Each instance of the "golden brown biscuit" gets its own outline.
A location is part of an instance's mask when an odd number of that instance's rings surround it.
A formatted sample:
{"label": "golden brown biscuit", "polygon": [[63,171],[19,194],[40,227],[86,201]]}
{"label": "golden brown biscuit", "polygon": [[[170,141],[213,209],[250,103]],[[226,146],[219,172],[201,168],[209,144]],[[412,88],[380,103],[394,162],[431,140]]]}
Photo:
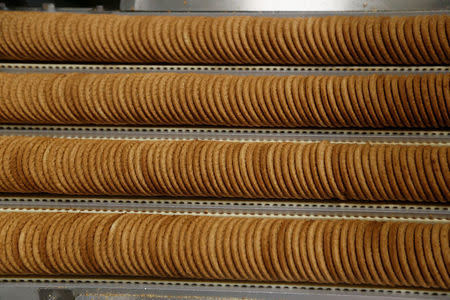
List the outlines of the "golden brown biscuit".
{"label": "golden brown biscuit", "polygon": [[339,247],[338,249],[340,258],[341,258],[343,268],[347,277],[349,278],[349,282],[357,284],[361,282],[360,279],[356,278],[354,273],[352,269],[351,260],[354,258],[351,258],[351,254],[349,250],[353,249],[353,245],[350,245],[351,241],[349,239],[350,236],[349,233],[350,226],[352,221],[346,220],[342,220],[343,224],[341,230],[339,238]]}
{"label": "golden brown biscuit", "polygon": [[371,224],[367,222],[363,221],[364,222],[358,222],[356,226],[355,237],[355,244],[356,256],[358,267],[361,272],[363,280],[366,284],[376,284],[375,278],[374,278],[369,270],[369,259],[366,255],[366,250],[370,249],[369,245],[366,244],[364,236],[370,231]]}
{"label": "golden brown biscuit", "polygon": [[425,280],[427,286],[432,287],[438,287],[437,282],[439,281],[435,281],[430,271],[432,269],[428,266],[426,261],[425,246],[423,239],[423,233],[425,228],[425,224],[415,224],[414,239],[414,248],[416,252],[416,256],[420,270]]}
{"label": "golden brown biscuit", "polygon": [[314,241],[314,245],[316,257],[321,274],[322,274],[327,282],[336,282],[336,278],[335,271],[333,266],[327,264],[331,259],[328,247],[328,244],[330,237],[328,234],[325,238],[325,229],[328,224],[322,221],[319,224],[316,231],[316,236]]}
{"label": "golden brown biscuit", "polygon": [[415,247],[415,236],[414,234],[417,224],[413,223],[409,223],[406,228],[405,235],[405,243],[408,245],[414,245],[410,247],[405,247],[409,267],[410,267],[412,274],[418,285],[428,287],[428,284],[424,281],[423,272],[419,267],[417,260],[417,256]]}
{"label": "golden brown biscuit", "polygon": [[378,222],[371,222],[366,228],[363,238],[364,240],[364,247],[365,261],[367,265],[370,275],[373,281],[378,285],[382,285],[383,283],[381,279],[377,269],[376,268],[374,260],[373,237],[374,231],[378,226]]}
{"label": "golden brown biscuit", "polygon": [[261,219],[251,218],[251,223],[247,232],[245,235],[245,244],[246,248],[245,256],[247,257],[252,273],[258,280],[266,280],[264,269],[262,273],[258,267],[258,264],[256,258],[256,251],[255,247],[259,247],[260,246],[256,243],[256,239],[258,232],[256,232],[257,225],[261,222]]}

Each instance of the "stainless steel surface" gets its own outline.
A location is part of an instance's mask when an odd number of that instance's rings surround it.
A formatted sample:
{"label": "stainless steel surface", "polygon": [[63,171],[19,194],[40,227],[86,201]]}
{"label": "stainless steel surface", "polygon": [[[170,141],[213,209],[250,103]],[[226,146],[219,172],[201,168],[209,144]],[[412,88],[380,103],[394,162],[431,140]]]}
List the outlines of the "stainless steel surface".
{"label": "stainless steel surface", "polygon": [[450,66],[419,66],[415,67],[389,66],[378,67],[374,66],[363,67],[359,66],[327,66],[323,67],[315,66],[247,66],[189,65],[135,65],[101,64],[63,64],[21,63],[12,63],[0,62],[0,72],[15,72],[22,73],[26,72],[59,73],[81,72],[92,73],[142,73],[153,72],[157,73],[162,72],[189,73],[223,74],[242,75],[350,75],[391,74],[413,74],[436,73],[445,73],[450,72]]}
{"label": "stainless steel surface", "polygon": [[377,288],[360,286],[343,286],[279,284],[228,282],[174,281],[152,280],[126,279],[97,278],[93,279],[69,278],[0,278],[0,295],[11,295],[15,298],[0,298],[1,299],[25,299],[29,300],[40,299],[35,297],[40,289],[62,289],[72,291],[75,299],[84,300],[108,299],[112,300],[125,299],[165,299],[169,298],[182,299],[297,299],[310,299],[314,300],[321,299],[373,299],[392,300],[404,297],[411,299],[448,299],[450,293],[445,291],[433,291]]}
{"label": "stainless steel surface", "polygon": [[195,127],[128,127],[118,126],[114,127],[100,126],[77,126],[35,125],[0,125],[0,135],[45,136],[54,137],[77,138],[122,139],[136,139],[140,140],[157,139],[190,140],[190,139],[209,140],[254,141],[314,141],[327,140],[333,142],[378,142],[383,143],[387,142],[400,143],[448,143],[450,139],[450,131],[417,131],[395,130],[350,130],[328,129],[285,129],[251,128]]}
{"label": "stainless steel surface", "polygon": [[444,0],[380,0],[376,1],[360,0],[328,0],[306,1],[284,0],[273,1],[269,0],[225,0],[219,1],[197,0],[121,0],[120,9],[123,11],[259,11],[359,11],[402,11],[406,9],[413,11],[416,10],[437,10],[449,8],[450,6],[449,2]]}
{"label": "stainless steel surface", "polygon": [[389,203],[329,201],[306,200],[298,201],[293,200],[247,199],[221,199],[184,197],[167,197],[81,197],[37,195],[1,195],[0,200],[0,207],[14,209],[28,209],[32,208],[47,209],[79,210],[140,211],[198,213],[196,214],[212,213],[216,215],[224,214],[285,216],[332,217],[348,216],[361,217],[408,218],[420,219],[450,220],[450,206],[446,205],[420,204],[406,204],[395,202]]}

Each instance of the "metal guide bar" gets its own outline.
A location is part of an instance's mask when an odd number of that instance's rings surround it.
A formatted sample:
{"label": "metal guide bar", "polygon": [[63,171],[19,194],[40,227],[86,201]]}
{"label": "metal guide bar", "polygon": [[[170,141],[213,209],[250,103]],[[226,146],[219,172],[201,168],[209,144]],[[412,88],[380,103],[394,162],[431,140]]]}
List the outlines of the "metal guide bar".
{"label": "metal guide bar", "polygon": [[243,128],[203,127],[128,127],[116,126],[112,127],[104,126],[67,126],[45,125],[0,125],[0,135],[44,136],[74,138],[132,139],[144,140],[155,139],[188,140],[192,139],[207,140],[257,141],[314,141],[327,140],[333,142],[375,142],[384,143],[388,142],[395,143],[448,143],[450,139],[450,131],[372,130],[328,129],[277,129]]}
{"label": "metal guide bar", "polygon": [[[343,15],[359,16],[363,15],[376,16],[388,16],[397,15],[401,16],[441,14],[449,13],[450,7],[445,0],[388,0],[370,1],[358,0],[354,1],[324,0],[313,2],[299,2],[284,0],[274,2],[269,0],[255,2],[230,0],[227,2],[234,1],[233,6],[223,1],[215,2],[199,0],[166,0],[155,3],[155,1],[135,0],[124,0],[131,4],[121,6],[121,10],[105,10],[102,4],[94,7],[57,7],[52,3],[43,3],[41,8],[37,7],[12,7],[0,2],[0,10],[55,12],[61,12],[98,14],[145,15],[216,16],[238,16],[243,15],[277,17],[299,17]],[[174,1],[178,1],[178,7],[169,7]],[[145,9],[144,5],[152,5]],[[134,4],[135,1],[141,3],[138,5]]]}
{"label": "metal guide bar", "polygon": [[[0,277],[0,292],[4,289],[12,288],[29,289],[35,288],[46,289],[69,289],[73,291],[74,296],[85,295],[90,297],[75,299],[124,299],[123,297],[130,296],[134,299],[158,299],[158,294],[167,296],[163,298],[187,298],[210,299],[215,296],[221,299],[227,299],[227,297],[244,297],[246,299],[296,299],[300,296],[308,296],[312,299],[321,299],[334,297],[347,297],[344,299],[359,299],[359,297],[366,299],[394,299],[407,296],[413,299],[448,298],[450,294],[448,291],[395,288],[380,287],[335,285],[291,284],[265,283],[227,282],[178,280],[150,280],[131,278],[78,278],[30,277]],[[100,296],[103,292],[107,298],[94,298]],[[145,297],[145,293],[150,296]],[[134,298],[139,296],[143,298]]]}
{"label": "metal guide bar", "polygon": [[245,0],[229,0],[215,1],[193,0],[155,0],[151,1],[145,0],[121,0],[120,5],[120,10],[137,11],[178,11],[182,12],[189,11],[232,11],[236,12],[249,11],[256,11],[260,12],[271,11],[313,11],[318,12],[335,11],[404,11],[406,7],[409,10],[436,10],[450,8],[443,1],[435,0],[430,0],[426,1],[420,0],[398,0],[394,1],[388,0],[369,1],[363,0],[344,1],[336,0],[306,1],[300,1],[280,0],[276,1],[266,0],[253,1]]}
{"label": "metal guide bar", "polygon": [[347,75],[366,75],[375,73],[384,74],[401,74],[445,73],[450,72],[450,66],[416,66],[412,67],[404,66],[326,66],[268,66],[210,65],[149,65],[141,64],[137,65],[119,64],[81,64],[29,63],[14,63],[0,62],[0,72],[18,72],[22,73],[27,72],[60,73],[75,72],[98,73],[121,73],[144,72],[164,72],[187,73],[223,74],[244,75]]}
{"label": "metal guide bar", "polygon": [[[12,207],[4,206],[0,208],[0,212],[30,212],[34,213],[47,212],[61,212],[84,213],[124,213],[147,214],[178,215],[208,216],[223,217],[245,217],[254,218],[259,217],[282,218],[309,219],[341,220],[343,219],[354,220],[389,221],[427,222],[436,223],[448,223],[450,220],[448,217],[448,211],[438,216],[431,213],[420,215],[409,215],[405,213],[401,213],[398,215],[384,214],[379,212],[374,209],[366,209],[370,213],[362,214],[347,212],[343,214],[334,214],[330,211],[323,211],[322,213],[316,214],[302,212],[292,213],[273,213],[269,208],[256,213],[254,212],[250,213],[246,212],[217,210],[215,211],[210,211],[206,209],[194,211],[195,210],[137,210],[102,208],[97,209],[87,208],[81,208],[74,206],[67,208],[56,206],[52,208],[35,206],[33,207]],[[0,206],[3,204],[0,201]]]}
{"label": "metal guide bar", "polygon": [[11,195],[11,196],[0,196],[0,206],[6,208],[19,208],[29,209],[33,208],[46,209],[68,209],[120,211],[134,211],[173,212],[177,211],[184,212],[201,213],[205,212],[221,214],[234,213],[244,215],[278,215],[282,216],[297,215],[319,216],[323,215],[332,216],[343,216],[347,215],[358,216],[385,216],[393,218],[399,217],[414,218],[423,218],[450,219],[450,206],[429,203],[425,204],[414,204],[374,202],[357,202],[302,200],[301,202],[292,200],[260,199],[227,199],[167,197],[106,197],[38,196]]}

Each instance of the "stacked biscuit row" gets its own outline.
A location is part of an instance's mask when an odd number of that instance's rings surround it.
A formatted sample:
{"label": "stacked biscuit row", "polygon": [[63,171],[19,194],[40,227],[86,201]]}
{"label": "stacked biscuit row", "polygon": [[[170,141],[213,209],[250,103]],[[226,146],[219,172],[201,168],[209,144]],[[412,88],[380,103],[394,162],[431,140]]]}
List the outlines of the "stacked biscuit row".
{"label": "stacked biscuit row", "polygon": [[0,59],[18,60],[155,63],[159,62],[193,64],[276,64],[311,65],[315,64],[348,65],[411,65],[448,64],[450,60],[450,50],[448,34],[450,25],[450,16],[444,15],[394,17],[372,16],[342,16],[295,18],[254,17],[246,16],[210,17],[132,16],[119,15],[22,12],[0,12]]}
{"label": "stacked biscuit row", "polygon": [[0,273],[11,275],[63,275],[118,275],[174,278],[298,282],[363,284],[381,286],[427,287],[450,289],[449,266],[450,251],[448,239],[450,224],[430,223],[386,222],[355,220],[317,220],[282,218],[230,217],[209,217],[205,216],[103,213],[26,213],[11,212],[0,214]]}
{"label": "stacked biscuit row", "polygon": [[450,197],[449,145],[429,146],[420,145],[312,142],[303,143],[281,142],[174,141],[95,140],[13,136],[0,138],[0,192],[8,192],[101,195],[153,195],[270,198],[382,200],[432,201],[448,202]]}
{"label": "stacked biscuit row", "polygon": [[388,127],[419,128],[450,128],[449,108],[450,98],[450,74],[343,76],[244,76],[164,73],[140,74],[36,74],[32,73],[20,74],[0,73],[0,121],[6,123],[71,124],[108,124],[187,125],[254,126],[303,127],[359,127],[382,128]]}

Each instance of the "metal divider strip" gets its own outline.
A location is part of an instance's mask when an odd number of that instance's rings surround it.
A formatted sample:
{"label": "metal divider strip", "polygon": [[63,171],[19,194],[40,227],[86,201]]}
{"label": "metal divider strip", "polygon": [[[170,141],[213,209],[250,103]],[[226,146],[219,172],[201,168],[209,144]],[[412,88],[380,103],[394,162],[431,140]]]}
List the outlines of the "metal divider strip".
{"label": "metal divider strip", "polygon": [[331,142],[372,142],[385,143],[390,142],[406,144],[411,143],[424,143],[445,144],[450,142],[450,131],[423,131],[401,130],[358,130],[326,129],[271,129],[249,128],[191,127],[138,127],[84,126],[72,126],[6,125],[0,125],[0,135],[46,136],[68,138],[90,138],[113,139],[138,139],[142,140],[153,139],[190,140],[188,139],[243,141],[311,141],[327,140]]}
{"label": "metal divider strip", "polygon": [[216,74],[253,75],[266,75],[270,74],[289,75],[313,75],[317,74],[328,75],[348,74],[355,75],[360,75],[376,73],[385,74],[438,73],[443,73],[450,72],[450,66],[348,66],[270,66],[228,65],[224,66],[220,65],[152,65],[137,64],[133,65],[127,64],[96,64],[32,63],[18,63],[0,62],[0,72],[74,72],[101,73],[154,72],[171,72],[186,73],[190,72]]}
{"label": "metal divider strip", "polygon": [[121,288],[131,289],[133,288],[140,289],[144,288],[149,289],[158,289],[165,288],[173,290],[184,289],[191,289],[194,291],[204,290],[213,291],[231,291],[228,289],[242,293],[251,291],[256,292],[281,293],[289,293],[319,292],[344,293],[348,295],[350,293],[377,294],[381,296],[389,296],[448,297],[450,292],[439,290],[406,289],[402,288],[385,288],[365,286],[349,286],[301,284],[274,284],[257,282],[253,283],[239,282],[196,281],[190,281],[150,280],[131,278],[127,279],[107,278],[65,278],[41,277],[37,278],[31,277],[0,277],[0,283],[27,286],[51,287],[56,286],[60,288],[69,287],[80,289],[98,288],[99,283],[102,287],[106,286],[110,289]]}
{"label": "metal divider strip", "polygon": [[446,223],[450,221],[445,218],[436,218],[429,215],[418,217],[394,216],[386,215],[382,216],[378,215],[333,215],[324,213],[319,215],[311,214],[276,214],[266,210],[268,212],[262,213],[248,213],[225,211],[182,211],[178,210],[174,211],[167,211],[163,210],[159,211],[153,210],[146,210],[144,211],[134,210],[99,209],[79,209],[74,207],[65,209],[64,208],[12,207],[0,207],[0,212],[30,212],[34,213],[45,212],[59,212],[82,213],[124,213],[147,214],[178,215],[212,216],[219,217],[231,217],[229,216],[255,218],[259,217],[282,218],[309,219],[324,219],[329,220],[340,219],[361,220],[384,221],[400,221],[417,222]]}
{"label": "metal divider strip", "polygon": [[187,212],[212,212],[225,214],[230,213],[238,213],[242,215],[262,215],[267,214],[285,216],[294,215],[317,216],[325,215],[337,217],[347,215],[360,216],[384,216],[392,218],[402,217],[413,219],[433,218],[450,220],[449,205],[422,204],[384,203],[375,202],[371,203],[341,202],[306,201],[296,202],[291,199],[287,200],[233,199],[175,198],[159,198],[103,197],[78,197],[62,196],[58,197],[38,196],[21,196],[0,196],[0,207],[16,209],[61,209],[66,210],[71,209],[109,211],[148,211],[159,212],[163,211],[170,212],[176,211]]}

